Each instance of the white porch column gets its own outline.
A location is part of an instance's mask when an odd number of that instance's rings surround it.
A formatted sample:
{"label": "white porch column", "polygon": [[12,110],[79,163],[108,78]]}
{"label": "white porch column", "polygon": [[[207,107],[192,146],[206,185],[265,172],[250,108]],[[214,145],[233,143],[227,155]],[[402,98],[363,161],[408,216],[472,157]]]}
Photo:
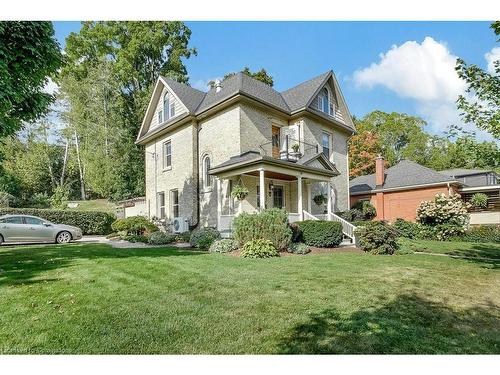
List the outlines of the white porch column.
{"label": "white porch column", "polygon": [[216,184],[217,204],[217,228],[220,232],[221,228],[221,223],[222,205],[222,200],[223,202],[221,187],[221,182],[219,178],[217,176],[216,180]]}
{"label": "white porch column", "polygon": [[311,183],[309,180],[307,183],[307,211],[310,213],[312,213],[311,203],[312,199],[311,194]]}
{"label": "white porch column", "polygon": [[303,219],[303,211],[302,192],[302,177],[300,174],[297,179],[298,187],[297,192],[298,190],[298,198],[297,203],[298,201],[299,220],[302,221]]}
{"label": "white porch column", "polygon": [[327,205],[327,209],[328,219],[330,220],[332,212],[332,191],[330,182],[328,180],[327,187],[327,198],[328,196]]}
{"label": "white porch column", "polygon": [[259,180],[260,178],[259,185],[260,205],[259,209],[265,209],[265,188],[264,169],[262,168],[260,169],[259,170]]}

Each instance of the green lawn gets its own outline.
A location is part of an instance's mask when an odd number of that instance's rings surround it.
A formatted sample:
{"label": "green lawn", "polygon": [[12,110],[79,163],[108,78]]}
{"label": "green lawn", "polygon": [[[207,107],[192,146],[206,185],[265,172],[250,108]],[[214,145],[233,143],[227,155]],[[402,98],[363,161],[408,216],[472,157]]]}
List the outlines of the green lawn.
{"label": "green lawn", "polygon": [[96,200],[76,201],[70,201],[74,203],[78,203],[78,207],[73,209],[69,208],[67,209],[71,210],[92,211],[102,211],[106,212],[115,213],[116,204],[105,199],[94,199]]}
{"label": "green lawn", "polygon": [[413,250],[416,251],[431,253],[444,254],[455,256],[482,258],[488,258],[495,259],[500,261],[500,244],[490,243],[477,243],[455,242],[420,240],[413,240],[408,242]]}
{"label": "green lawn", "polygon": [[165,248],[119,249],[96,244],[66,246],[47,246],[0,247],[0,353],[500,353],[500,269],[497,261],[469,260],[418,254],[387,256],[347,253],[295,256],[261,260],[242,259],[231,256]]}

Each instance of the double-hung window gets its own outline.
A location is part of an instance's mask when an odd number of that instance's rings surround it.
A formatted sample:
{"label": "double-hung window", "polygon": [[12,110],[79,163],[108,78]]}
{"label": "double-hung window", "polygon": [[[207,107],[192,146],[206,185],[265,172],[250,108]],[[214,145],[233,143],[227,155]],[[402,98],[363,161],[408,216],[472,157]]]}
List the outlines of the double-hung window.
{"label": "double-hung window", "polygon": [[331,137],[329,133],[327,132],[322,132],[322,151],[326,158],[329,159],[330,159],[331,146]]}
{"label": "double-hung window", "polygon": [[208,155],[203,158],[203,176],[204,188],[207,190],[211,188],[212,186],[212,177],[209,172],[210,170],[210,158]]}
{"label": "double-hung window", "polygon": [[171,218],[179,217],[179,196],[178,191],[179,190],[175,189],[170,191],[170,208]]}
{"label": "double-hung window", "polygon": [[164,219],[165,217],[165,193],[163,192],[158,192],[157,194],[157,198],[158,214],[160,219]]}
{"label": "double-hung window", "polygon": [[171,142],[170,140],[163,143],[163,169],[166,169],[171,168],[172,164],[172,153]]}

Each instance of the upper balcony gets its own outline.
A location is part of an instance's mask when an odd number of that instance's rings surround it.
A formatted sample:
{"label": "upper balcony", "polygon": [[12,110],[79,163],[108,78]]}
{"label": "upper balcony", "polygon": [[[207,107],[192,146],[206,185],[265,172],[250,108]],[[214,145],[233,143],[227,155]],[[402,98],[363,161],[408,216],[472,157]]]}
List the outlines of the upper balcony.
{"label": "upper balcony", "polygon": [[288,135],[281,137],[278,135],[273,135],[272,141],[261,144],[259,147],[263,155],[291,162],[296,162],[304,156],[315,155],[320,151],[318,146],[295,139]]}

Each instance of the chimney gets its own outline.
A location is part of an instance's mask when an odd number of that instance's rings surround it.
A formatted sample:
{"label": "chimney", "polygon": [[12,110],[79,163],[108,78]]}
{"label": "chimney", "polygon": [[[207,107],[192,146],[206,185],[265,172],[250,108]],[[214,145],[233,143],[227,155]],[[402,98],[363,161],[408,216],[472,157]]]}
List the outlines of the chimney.
{"label": "chimney", "polygon": [[222,88],[221,82],[218,78],[216,81],[215,79],[215,89],[216,93],[220,92]]}
{"label": "chimney", "polygon": [[375,171],[376,177],[376,187],[380,186],[384,184],[385,174],[384,159],[385,158],[380,155],[376,158],[376,166],[375,164],[376,173]]}

